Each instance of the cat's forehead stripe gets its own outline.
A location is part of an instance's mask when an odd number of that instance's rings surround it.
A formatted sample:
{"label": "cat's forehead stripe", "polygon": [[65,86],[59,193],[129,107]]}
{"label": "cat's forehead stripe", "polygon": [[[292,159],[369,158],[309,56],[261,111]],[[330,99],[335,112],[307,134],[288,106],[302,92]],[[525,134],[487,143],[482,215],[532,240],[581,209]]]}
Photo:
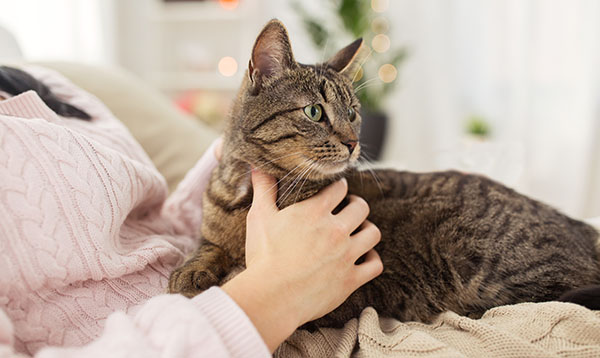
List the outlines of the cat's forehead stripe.
{"label": "cat's forehead stripe", "polygon": [[351,101],[351,97],[349,97],[343,88],[347,86],[338,78],[329,70],[324,71],[322,75],[326,78],[329,85],[326,87],[329,87],[333,93],[332,93],[336,98],[334,99],[339,99],[345,102],[350,103]]}
{"label": "cat's forehead stripe", "polygon": [[325,101],[326,102],[330,102],[331,100],[331,98],[329,98],[327,90],[326,91],[327,82],[326,80],[322,80],[320,84],[319,89],[321,95]]}

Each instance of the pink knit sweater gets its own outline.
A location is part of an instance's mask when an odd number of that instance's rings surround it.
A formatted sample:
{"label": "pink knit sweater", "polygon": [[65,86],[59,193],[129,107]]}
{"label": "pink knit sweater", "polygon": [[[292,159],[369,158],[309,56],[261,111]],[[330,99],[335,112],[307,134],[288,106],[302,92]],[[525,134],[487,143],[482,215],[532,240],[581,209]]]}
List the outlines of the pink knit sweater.
{"label": "pink knit sweater", "polygon": [[189,173],[174,193],[167,199],[167,184],[142,149],[122,124],[96,98],[77,88],[60,75],[44,69],[30,68],[29,72],[49,86],[61,98],[86,111],[94,118],[91,122],[60,117],[45,105],[36,93],[30,91],[0,102],[0,357],[13,356],[17,353],[44,357],[270,357],[266,346],[244,312],[221,290],[215,287],[190,300],[182,296],[165,294],[168,275],[197,245],[201,216],[201,197],[210,172],[216,163],[212,147]]}

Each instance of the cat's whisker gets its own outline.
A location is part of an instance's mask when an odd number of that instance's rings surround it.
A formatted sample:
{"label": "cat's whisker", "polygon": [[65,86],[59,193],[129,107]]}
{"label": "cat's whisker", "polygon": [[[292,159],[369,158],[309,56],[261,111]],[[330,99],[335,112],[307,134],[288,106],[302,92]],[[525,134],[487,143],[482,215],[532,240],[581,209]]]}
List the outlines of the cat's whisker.
{"label": "cat's whisker", "polygon": [[363,87],[358,91],[355,92],[355,94],[359,94],[357,93],[359,92],[366,89],[370,87],[376,86],[376,84],[370,84],[370,85]]}
{"label": "cat's whisker", "polygon": [[[275,162],[276,161],[293,156],[297,155],[301,155],[302,154],[301,150],[296,152],[292,153],[281,156],[282,157],[275,158],[264,163],[254,167],[255,169],[259,169],[264,167]],[[246,176],[252,172],[252,169],[249,170],[244,172],[232,178],[232,180],[236,180],[241,177]],[[278,152],[284,152],[284,150],[280,151]]]}
{"label": "cat's whisker", "polygon": [[357,93],[362,90],[368,87],[374,86],[376,84],[371,82],[376,81],[377,81],[380,79],[376,77],[377,78],[372,78],[368,80],[367,80],[358,86],[354,89],[354,92]]}
{"label": "cat's whisker", "polygon": [[[376,173],[373,169],[372,165],[367,157],[367,153],[361,153],[361,157],[358,159],[362,159],[362,163],[364,163],[368,172],[369,172],[375,181],[376,184],[381,194],[383,195],[383,190],[381,184],[381,182]],[[361,179],[362,181],[362,176]]]}
{"label": "cat's whisker", "polygon": [[319,74],[318,72],[319,77],[321,77],[323,73],[325,66],[325,57],[329,41],[329,37],[327,37],[325,45],[321,55],[321,59],[319,69]]}
{"label": "cat's whisker", "polygon": [[[289,176],[296,170],[306,163],[306,161],[303,161],[296,166],[280,179],[272,186],[267,190],[271,190],[273,188],[277,187]],[[303,168],[299,170],[302,171],[305,169]]]}
{"label": "cat's whisker", "polygon": [[[353,77],[351,82],[354,83],[359,72],[362,67],[366,62],[367,60],[371,55],[373,51],[373,49],[371,48],[369,53],[363,60],[360,64],[357,71],[356,72]],[[364,71],[363,72],[364,74]]]}
{"label": "cat's whisker", "polygon": [[357,90],[361,88],[367,84],[368,84],[379,79],[378,77],[375,77],[368,79],[354,87],[354,90]]}
{"label": "cat's whisker", "polygon": [[313,164],[314,163],[309,163],[309,164],[292,182],[278,200],[279,204],[280,203],[284,202],[287,198],[289,196],[293,193],[293,191],[300,181],[305,174],[309,171]]}
{"label": "cat's whisker", "polygon": [[[364,186],[363,177],[361,173],[360,175],[359,178],[360,176],[361,188],[365,189],[364,188]],[[361,157],[358,158],[359,164],[360,162]]]}
{"label": "cat's whisker", "polygon": [[301,181],[303,177],[308,176],[312,168],[315,164],[316,163],[312,162],[308,166],[301,174],[296,177],[290,186],[289,185],[288,191],[286,191],[287,195],[283,198],[282,197],[282,202],[290,196]]}
{"label": "cat's whisker", "polygon": [[[280,179],[274,184],[270,187],[269,187],[264,195],[267,193],[270,193],[273,189],[277,190],[278,186],[286,177],[290,175],[296,170],[302,166],[306,162],[302,162],[289,171],[287,174]],[[251,204],[245,207],[244,209],[247,210],[252,206],[252,202]]]}
{"label": "cat's whisker", "polygon": [[297,192],[294,202],[295,204],[298,200],[298,197],[301,192],[304,185],[305,184],[312,173],[312,172],[320,167],[320,164],[315,162],[316,163],[311,164],[311,169],[306,175],[303,182],[302,183]]}

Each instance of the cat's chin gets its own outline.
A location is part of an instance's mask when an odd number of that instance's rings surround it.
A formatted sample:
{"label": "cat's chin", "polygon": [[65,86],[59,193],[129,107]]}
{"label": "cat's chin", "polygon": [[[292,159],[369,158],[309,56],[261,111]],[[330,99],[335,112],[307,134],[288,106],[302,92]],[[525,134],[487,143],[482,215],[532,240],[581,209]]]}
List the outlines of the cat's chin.
{"label": "cat's chin", "polygon": [[334,162],[320,163],[319,167],[317,171],[315,171],[315,179],[324,179],[334,177],[344,172],[350,167],[350,163],[347,161],[341,161],[339,162]]}

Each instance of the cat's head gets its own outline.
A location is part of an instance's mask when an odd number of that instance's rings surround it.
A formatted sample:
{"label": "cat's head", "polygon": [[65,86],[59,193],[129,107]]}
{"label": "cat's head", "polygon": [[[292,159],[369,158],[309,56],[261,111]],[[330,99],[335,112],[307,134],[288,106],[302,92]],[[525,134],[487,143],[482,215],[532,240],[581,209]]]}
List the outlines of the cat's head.
{"label": "cat's head", "polygon": [[286,29],[279,20],[272,20],[263,28],[254,45],[245,78],[234,111],[233,122],[234,150],[246,161],[275,176],[289,174],[293,177],[301,175],[305,178],[316,180],[336,177],[358,161],[360,153],[359,133],[361,124],[360,104],[354,92],[352,81],[357,69],[356,58],[362,43],[362,38],[353,42],[324,63],[315,65],[304,65],[295,61]]}

